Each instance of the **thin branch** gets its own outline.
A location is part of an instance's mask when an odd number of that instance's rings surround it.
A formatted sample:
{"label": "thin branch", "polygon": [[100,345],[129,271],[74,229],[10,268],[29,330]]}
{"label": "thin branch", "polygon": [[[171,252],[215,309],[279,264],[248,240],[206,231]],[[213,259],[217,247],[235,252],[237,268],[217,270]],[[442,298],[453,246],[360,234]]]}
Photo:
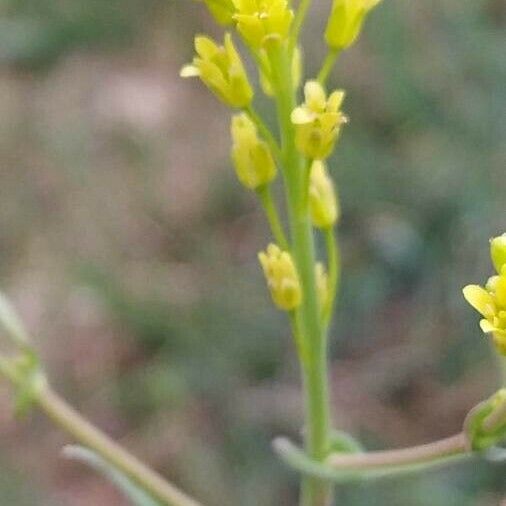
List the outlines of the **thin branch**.
{"label": "thin branch", "polygon": [[327,80],[340,54],[340,51],[335,49],[329,49],[326,56],[319,73],[317,79],[324,87]]}
{"label": "thin branch", "polygon": [[285,250],[289,250],[289,245],[281,222],[277,208],[272,195],[271,186],[269,185],[265,185],[257,191],[257,193],[264,209],[274,238],[280,247]]}

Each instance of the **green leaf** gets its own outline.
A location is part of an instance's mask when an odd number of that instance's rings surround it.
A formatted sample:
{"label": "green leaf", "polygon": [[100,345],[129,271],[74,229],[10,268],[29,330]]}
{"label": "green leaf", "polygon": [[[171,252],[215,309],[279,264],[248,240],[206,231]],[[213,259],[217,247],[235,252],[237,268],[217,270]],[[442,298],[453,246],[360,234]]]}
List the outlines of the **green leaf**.
{"label": "green leaf", "polygon": [[129,478],[96,453],[89,449],[84,447],[75,445],[76,446],[66,446],[63,451],[64,454],[67,458],[79,461],[84,463],[105,477],[118,488],[131,503],[135,506],[162,506],[156,501],[146,492],[138,486]]}

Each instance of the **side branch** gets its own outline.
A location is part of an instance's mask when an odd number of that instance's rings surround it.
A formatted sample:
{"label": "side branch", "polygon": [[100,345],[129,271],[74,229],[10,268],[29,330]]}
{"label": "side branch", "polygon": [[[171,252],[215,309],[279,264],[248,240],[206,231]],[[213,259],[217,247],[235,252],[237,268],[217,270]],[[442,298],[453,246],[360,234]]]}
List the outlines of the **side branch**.
{"label": "side branch", "polygon": [[451,437],[431,443],[397,450],[393,450],[351,454],[332,454],[326,461],[329,466],[337,470],[347,470],[351,471],[360,470],[372,470],[380,468],[406,466],[423,464],[458,455],[467,453],[469,449],[467,439],[464,432]]}

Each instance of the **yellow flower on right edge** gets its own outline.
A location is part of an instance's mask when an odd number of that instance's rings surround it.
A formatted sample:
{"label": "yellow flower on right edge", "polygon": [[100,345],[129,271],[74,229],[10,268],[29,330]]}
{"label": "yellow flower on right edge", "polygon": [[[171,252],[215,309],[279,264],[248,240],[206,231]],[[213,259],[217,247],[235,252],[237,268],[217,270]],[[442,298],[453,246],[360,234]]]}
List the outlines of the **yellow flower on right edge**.
{"label": "yellow flower on right edge", "polygon": [[504,235],[491,239],[491,256],[497,275],[490,277],[484,287],[477,285],[469,285],[464,288],[463,293],[467,301],[484,317],[480,322],[480,326],[484,333],[492,335],[495,344],[498,350],[502,355],[506,355],[506,233]]}

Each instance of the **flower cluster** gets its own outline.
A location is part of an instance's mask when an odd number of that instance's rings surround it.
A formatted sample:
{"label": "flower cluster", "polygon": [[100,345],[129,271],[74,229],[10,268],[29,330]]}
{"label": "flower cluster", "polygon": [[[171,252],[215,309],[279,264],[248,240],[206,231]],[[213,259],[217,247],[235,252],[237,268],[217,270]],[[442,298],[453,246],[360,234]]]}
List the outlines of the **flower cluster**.
{"label": "flower cluster", "polygon": [[466,286],[463,291],[466,300],[484,317],[480,322],[480,326],[484,333],[492,335],[495,345],[501,354],[506,355],[506,235],[502,235],[491,240],[491,257],[497,274],[489,278],[485,286],[471,285]]}
{"label": "flower cluster", "polygon": [[[276,178],[278,167],[283,173],[282,183],[301,186],[290,194],[298,196],[309,226],[329,232],[337,222],[340,214],[339,202],[333,182],[328,173],[325,161],[331,154],[347,119],[341,108],[345,95],[344,91],[339,89],[327,94],[323,84],[326,79],[308,80],[304,87],[304,102],[296,107],[292,107],[302,79],[302,53],[298,45],[301,21],[299,16],[296,23],[291,0],[198,0],[204,3],[219,24],[231,27],[239,35],[251,54],[257,67],[260,87],[266,96],[273,97],[283,121],[278,115],[280,131],[272,133],[256,111],[253,104],[254,92],[243,62],[229,32],[225,34],[223,46],[206,36],[195,37],[196,54],[191,63],[182,68],[181,77],[198,77],[222,102],[240,111],[232,116],[231,127],[232,146],[231,156],[237,177],[245,188],[257,192],[278,245],[271,244],[259,257],[274,303],[284,311],[295,311],[305,300],[303,295],[306,288],[317,295],[319,308],[331,307],[335,291],[327,274],[329,266],[315,260],[313,276],[309,275],[310,265],[298,265],[304,257],[295,249],[293,237],[287,237],[274,197],[276,193],[269,188]],[[365,16],[379,0],[334,0],[326,29],[325,38],[332,51],[350,46],[359,34]],[[306,272],[303,284],[297,272]],[[295,172],[302,171],[305,164],[309,169],[299,176]],[[328,259],[336,257],[332,252],[328,252]],[[304,17],[304,7],[297,13]],[[288,81],[293,85],[293,89],[287,86]]]}

